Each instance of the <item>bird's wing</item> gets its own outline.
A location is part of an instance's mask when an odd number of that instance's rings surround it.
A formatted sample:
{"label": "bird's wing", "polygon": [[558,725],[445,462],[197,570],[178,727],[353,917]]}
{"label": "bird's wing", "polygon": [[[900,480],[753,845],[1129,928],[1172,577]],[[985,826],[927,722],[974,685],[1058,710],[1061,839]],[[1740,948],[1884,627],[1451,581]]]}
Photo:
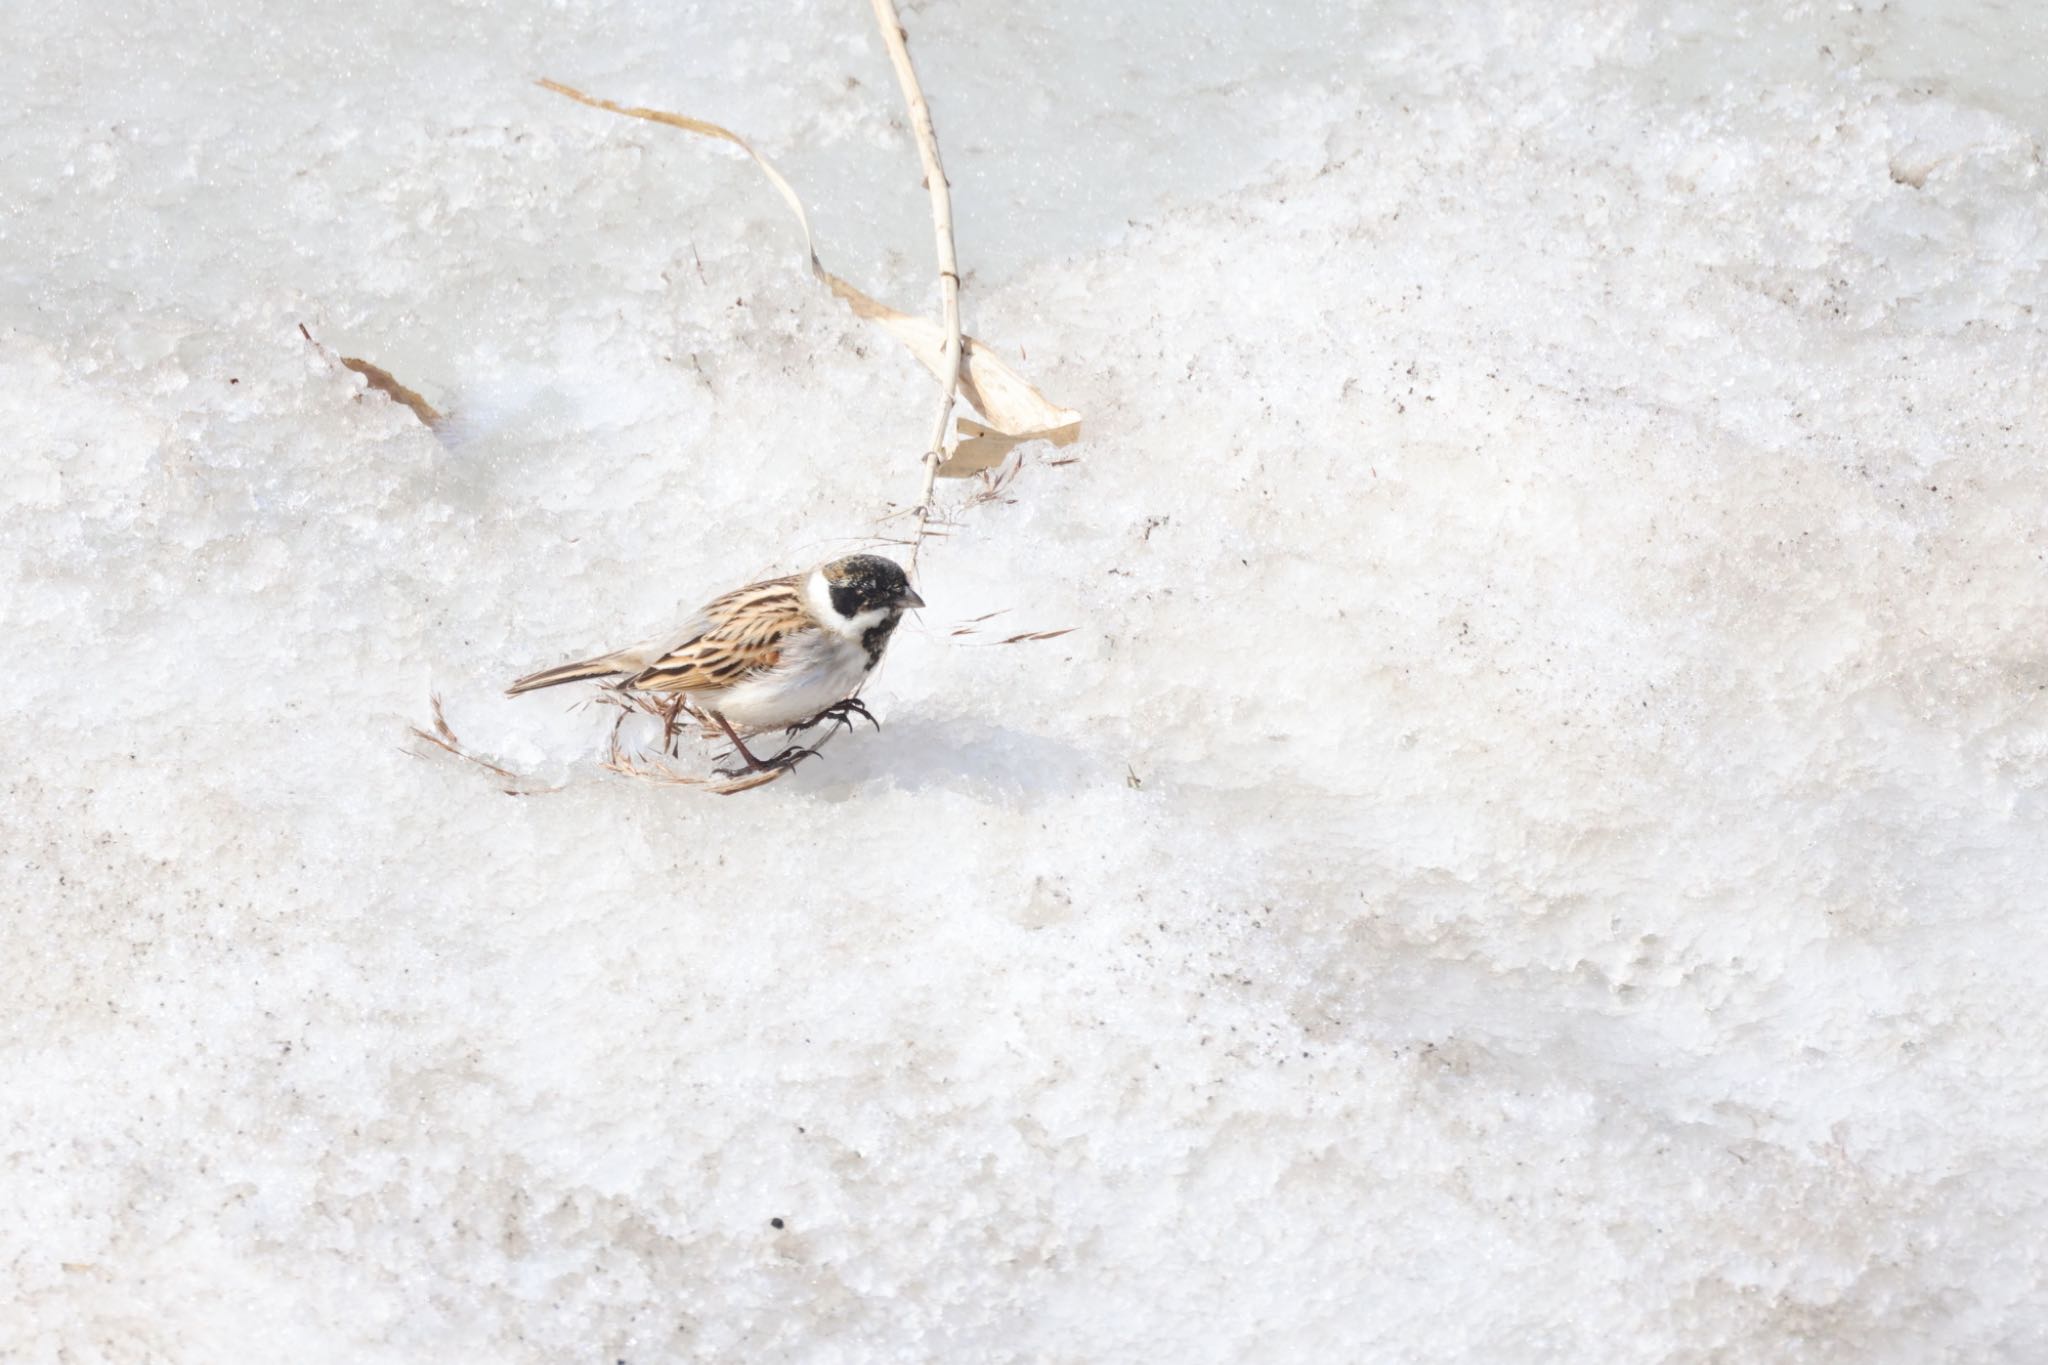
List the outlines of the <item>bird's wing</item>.
{"label": "bird's wing", "polygon": [[778,665],[783,638],[812,624],[798,575],[750,585],[713,600],[678,636],[626,684],[635,689],[657,692],[721,691]]}

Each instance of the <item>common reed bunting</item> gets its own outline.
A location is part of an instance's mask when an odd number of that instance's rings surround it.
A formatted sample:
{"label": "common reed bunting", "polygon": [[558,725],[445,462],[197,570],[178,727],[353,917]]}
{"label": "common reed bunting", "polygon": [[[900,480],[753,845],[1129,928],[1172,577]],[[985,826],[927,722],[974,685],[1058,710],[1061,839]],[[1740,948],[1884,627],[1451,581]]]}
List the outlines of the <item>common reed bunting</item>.
{"label": "common reed bunting", "polygon": [[510,684],[511,696],[570,682],[600,679],[621,690],[682,696],[720,726],[749,770],[760,772],[790,766],[815,750],[793,747],[766,761],[750,753],[734,726],[760,730],[781,726],[797,731],[828,718],[844,720],[850,712],[874,719],[853,695],[878,663],[905,610],[925,606],[898,565],[877,555],[857,554],[828,562],[808,572],[745,586],[711,601],[677,632],[645,644],[536,672]]}

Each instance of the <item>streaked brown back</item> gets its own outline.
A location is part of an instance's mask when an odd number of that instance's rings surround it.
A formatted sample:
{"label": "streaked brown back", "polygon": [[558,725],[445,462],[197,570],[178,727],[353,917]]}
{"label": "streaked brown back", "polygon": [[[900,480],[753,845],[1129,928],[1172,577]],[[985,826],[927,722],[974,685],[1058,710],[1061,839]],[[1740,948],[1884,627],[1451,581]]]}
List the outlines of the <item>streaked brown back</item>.
{"label": "streaked brown back", "polygon": [[631,687],[654,692],[694,692],[727,689],[776,666],[780,659],[782,638],[810,624],[799,575],[753,584],[715,599],[702,610],[701,618],[709,623],[703,632],[669,650],[628,682]]}

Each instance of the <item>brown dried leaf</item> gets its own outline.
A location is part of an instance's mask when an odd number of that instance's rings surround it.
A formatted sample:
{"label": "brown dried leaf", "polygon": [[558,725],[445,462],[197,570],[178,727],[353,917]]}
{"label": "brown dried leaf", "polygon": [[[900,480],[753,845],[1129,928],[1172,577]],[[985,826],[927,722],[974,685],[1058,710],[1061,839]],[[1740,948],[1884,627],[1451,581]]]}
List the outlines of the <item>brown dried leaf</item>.
{"label": "brown dried leaf", "polygon": [[940,478],[965,478],[987,472],[1000,466],[1013,448],[1027,438],[998,435],[991,438],[962,439],[937,469],[936,476]]}
{"label": "brown dried leaf", "polygon": [[1028,632],[1009,637],[995,643],[1005,645],[1023,642],[1047,640],[1054,639],[1072,632],[1078,628],[1063,628],[1059,630]]}
{"label": "brown dried leaf", "polygon": [[1080,428],[1079,420],[1048,430],[1035,430],[1018,433],[1003,432],[963,418],[957,426],[962,435],[953,451],[938,469],[938,476],[945,478],[966,477],[998,467],[1014,448],[1029,441],[1045,439],[1056,446],[1068,445],[1079,436]]}
{"label": "brown dried leaf", "polygon": [[422,396],[399,381],[386,370],[370,362],[358,358],[340,357],[340,364],[364,377],[369,387],[384,394],[394,401],[410,409],[421,422],[430,429],[436,428],[442,417]]}
{"label": "brown dried leaf", "polygon": [[[984,416],[994,430],[1028,439],[1048,430],[1072,428],[1061,445],[1079,435],[1081,413],[1053,404],[982,343],[963,334],[960,374],[960,396]],[[862,318],[877,322],[904,344],[934,376],[943,379],[944,329],[934,320],[908,315],[872,298],[845,280],[819,268],[813,256],[814,269],[830,290]]]}

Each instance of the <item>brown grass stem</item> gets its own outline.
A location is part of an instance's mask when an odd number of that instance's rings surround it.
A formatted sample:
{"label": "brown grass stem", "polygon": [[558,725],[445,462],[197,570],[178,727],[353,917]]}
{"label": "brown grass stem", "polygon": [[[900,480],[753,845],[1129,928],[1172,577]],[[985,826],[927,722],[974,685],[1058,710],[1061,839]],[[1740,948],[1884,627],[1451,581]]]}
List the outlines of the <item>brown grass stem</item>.
{"label": "brown grass stem", "polygon": [[945,176],[931,113],[908,50],[907,37],[893,0],[871,0],[874,15],[907,104],[931,202],[944,327],[940,364],[941,397],[923,461],[923,479],[917,507],[918,524],[911,548],[911,570],[915,573],[918,555],[930,520],[939,467],[946,457],[945,445],[957,392],[962,348],[958,270],[949,185]]}

